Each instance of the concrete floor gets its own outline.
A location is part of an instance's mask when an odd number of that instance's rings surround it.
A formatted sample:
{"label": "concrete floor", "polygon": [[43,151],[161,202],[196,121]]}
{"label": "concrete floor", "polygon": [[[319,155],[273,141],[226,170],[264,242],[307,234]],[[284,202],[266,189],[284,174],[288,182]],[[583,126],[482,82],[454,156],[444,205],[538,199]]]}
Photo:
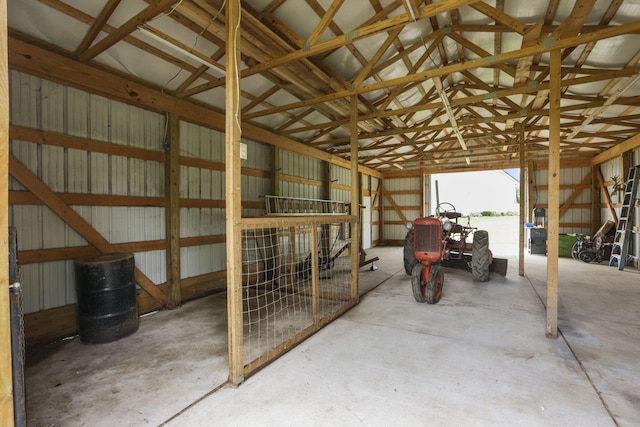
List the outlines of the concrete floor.
{"label": "concrete floor", "polygon": [[361,269],[361,303],[291,351],[252,376],[237,388],[227,385],[225,295],[209,296],[172,311],[160,312],[142,319],[138,333],[114,343],[86,346],[73,339],[28,353],[27,384],[27,406],[29,426],[114,426],[167,425],[171,426],[336,425],[529,425],[640,426],[640,296],[638,272],[560,258],[560,338],[545,339],[545,315],[546,257],[526,255],[526,277],[517,276],[517,262],[512,258],[508,277],[493,276],[489,283],[474,283],[467,272],[446,269],[443,298],[437,305],[417,304],[412,297],[409,277],[402,271],[402,249],[382,247],[368,251],[370,256],[379,256],[378,270]]}

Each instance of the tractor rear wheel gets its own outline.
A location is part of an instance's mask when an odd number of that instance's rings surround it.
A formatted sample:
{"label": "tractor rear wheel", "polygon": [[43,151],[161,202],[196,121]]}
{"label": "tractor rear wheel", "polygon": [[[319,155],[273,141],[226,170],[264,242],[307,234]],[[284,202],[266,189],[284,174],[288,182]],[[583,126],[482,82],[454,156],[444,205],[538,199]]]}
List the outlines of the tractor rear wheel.
{"label": "tractor rear wheel", "polygon": [[426,302],[430,304],[434,304],[438,303],[441,298],[444,281],[444,273],[440,267],[436,265],[432,266],[426,286],[426,290],[425,294],[426,298]]}
{"label": "tractor rear wheel", "polygon": [[426,302],[426,291],[427,285],[425,281],[423,280],[424,276],[424,271],[425,267],[422,263],[417,263],[413,268],[411,278],[413,294],[416,301],[422,303]]}
{"label": "tractor rear wheel", "polygon": [[487,230],[478,230],[474,232],[472,250],[472,276],[474,281],[487,282],[489,279],[490,253],[489,248],[489,238]]}
{"label": "tractor rear wheel", "polygon": [[418,262],[415,257],[414,250],[414,230],[412,229],[407,232],[405,237],[404,244],[404,265],[405,271],[407,275],[412,275],[413,268]]}

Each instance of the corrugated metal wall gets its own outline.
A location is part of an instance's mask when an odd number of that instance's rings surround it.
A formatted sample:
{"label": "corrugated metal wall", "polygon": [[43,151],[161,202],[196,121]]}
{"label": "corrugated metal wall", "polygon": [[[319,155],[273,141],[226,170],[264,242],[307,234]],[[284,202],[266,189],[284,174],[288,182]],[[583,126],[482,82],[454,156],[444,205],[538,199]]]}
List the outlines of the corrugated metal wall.
{"label": "corrugated metal wall", "polygon": [[[559,232],[563,234],[568,234],[581,233],[589,235],[591,232],[591,186],[589,185],[583,189],[574,201],[572,205],[560,219],[560,225]],[[565,168],[560,170],[560,190],[559,197],[561,206],[568,200],[582,181],[591,171],[591,167],[577,167],[573,168]],[[534,192],[533,199],[535,204],[529,208],[542,207],[547,211],[547,219],[548,217],[548,193],[547,189],[548,181],[548,169],[536,169],[534,175]]]}
{"label": "corrugated metal wall", "polygon": [[346,202],[351,201],[351,179],[350,170],[332,164],[331,169],[331,200]]}
{"label": "corrugated metal wall", "polygon": [[[100,97],[14,71],[10,71],[10,124],[160,152],[165,138],[165,116]],[[164,197],[164,163],[13,140],[10,144],[10,153],[26,166],[54,192],[120,196]],[[111,244],[165,239],[165,208],[142,206],[73,206],[74,210],[85,219]],[[24,312],[29,313],[74,303],[76,299],[74,264],[72,260],[21,265],[21,281],[24,287]],[[19,251],[85,246],[87,242],[44,205],[10,205],[9,222],[18,228]],[[224,139],[222,133],[187,123],[180,122],[181,155],[224,163]],[[180,198],[224,201],[224,171],[181,166]],[[225,243],[181,248],[181,276],[185,278],[225,269]],[[181,208],[181,237],[225,235],[224,208]],[[166,282],[165,250],[154,250],[135,254],[136,266],[157,284]],[[264,176],[242,175],[243,201],[264,202],[259,196],[271,193],[271,178]],[[248,158],[242,167],[272,171],[272,147],[244,140],[248,145]],[[261,215],[265,210],[254,208],[242,210],[245,216]],[[10,190],[23,191],[24,187],[14,179],[10,179]]]}
{"label": "corrugated metal wall", "polygon": [[[408,221],[412,221],[421,216],[421,193],[423,192],[422,179],[419,177],[409,177],[405,178],[393,178],[384,180],[384,187],[386,191],[393,199],[396,204]],[[396,211],[390,201],[385,197],[383,198],[384,208],[384,240],[404,240],[407,231],[404,221]]]}
{"label": "corrugated metal wall", "polygon": [[[281,178],[280,182],[279,195],[285,197],[289,197],[319,199],[327,199],[326,194],[324,194],[324,185],[326,174],[326,167],[322,161],[305,157],[285,150],[278,150],[280,154],[280,158]],[[295,181],[295,178],[302,178],[308,182]],[[265,194],[272,194],[270,192]]]}

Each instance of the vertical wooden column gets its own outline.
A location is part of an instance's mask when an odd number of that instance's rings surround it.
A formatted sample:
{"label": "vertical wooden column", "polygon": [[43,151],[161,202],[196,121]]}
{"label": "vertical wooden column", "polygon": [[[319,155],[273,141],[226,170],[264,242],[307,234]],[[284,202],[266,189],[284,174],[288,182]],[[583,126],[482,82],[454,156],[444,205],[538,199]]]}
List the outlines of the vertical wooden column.
{"label": "vertical wooden column", "polygon": [[[319,322],[321,317],[320,312],[320,292],[319,275],[320,271],[319,264],[319,260],[318,256],[311,256],[312,289],[312,310],[315,325]],[[311,247],[316,249],[318,246],[318,232],[320,225],[315,222],[313,222],[310,227]]]}
{"label": "vertical wooden column", "polygon": [[525,187],[524,183],[525,173],[525,152],[524,125],[520,123],[519,136],[519,165],[520,169],[519,204],[519,275],[524,277],[525,235],[525,226],[524,228],[525,220]]}
{"label": "vertical wooden column", "polygon": [[420,171],[420,189],[421,187],[420,202],[421,207],[420,210],[420,216],[422,217],[426,216],[425,201],[425,193],[426,189],[425,180],[426,176],[423,168]]}
{"label": "vertical wooden column", "polygon": [[281,194],[280,188],[282,167],[281,162],[281,148],[273,146],[273,167],[274,171],[272,185],[272,194],[276,196],[280,196]]}
{"label": "vertical wooden column", "polygon": [[528,222],[531,223],[533,222],[532,211],[536,201],[535,176],[534,162],[529,160],[527,168],[527,183],[528,187],[527,189],[528,199],[526,209],[527,209],[526,216]]}
{"label": "vertical wooden column", "polygon": [[241,384],[244,380],[243,320],[241,275],[242,271],[241,246],[242,238],[241,221],[242,217],[241,204],[241,172],[240,149],[241,134],[240,117],[240,77],[239,73],[240,13],[240,0],[228,0],[226,8],[226,27],[227,31],[226,56],[226,77],[225,134],[226,140],[225,144],[226,212],[227,290],[228,325],[229,381],[233,384]]}
{"label": "vertical wooden column", "polygon": [[6,426],[14,426],[12,367],[10,322],[8,254],[9,243],[8,238],[8,170],[9,106],[8,83],[7,32],[6,0],[0,0],[0,233],[1,237],[0,252],[0,283],[2,290],[0,294],[0,418]]}
{"label": "vertical wooden column", "polygon": [[356,300],[358,296],[359,251],[359,211],[359,203],[358,170],[358,104],[357,95],[352,95],[350,101],[351,101],[350,116],[350,132],[351,180],[351,214],[358,217],[357,223],[351,227],[352,232],[351,239],[351,297]]}
{"label": "vertical wooden column", "polygon": [[559,217],[560,159],[560,108],[561,50],[555,50],[551,52],[550,75],[550,107],[549,146],[548,195],[548,211],[547,236],[548,240],[547,255],[547,315],[546,336],[550,338],[557,338],[558,332],[558,267],[559,245]]}
{"label": "vertical wooden column", "polygon": [[333,185],[332,180],[332,164],[329,162],[325,162],[326,171],[325,176],[325,194],[324,198],[327,200],[331,200],[332,198],[332,189]]}
{"label": "vertical wooden column", "polygon": [[597,176],[600,172],[600,166],[598,165],[592,167],[591,194],[591,208],[592,236],[598,230],[602,222],[601,207],[601,195],[598,181]]}
{"label": "vertical wooden column", "polygon": [[168,308],[174,308],[180,306],[181,302],[180,257],[180,217],[179,194],[180,165],[179,164],[180,150],[179,117],[175,114],[169,114],[168,119],[168,130],[169,148],[165,153],[165,196],[166,238],[167,242],[166,251],[166,270],[167,282]]}

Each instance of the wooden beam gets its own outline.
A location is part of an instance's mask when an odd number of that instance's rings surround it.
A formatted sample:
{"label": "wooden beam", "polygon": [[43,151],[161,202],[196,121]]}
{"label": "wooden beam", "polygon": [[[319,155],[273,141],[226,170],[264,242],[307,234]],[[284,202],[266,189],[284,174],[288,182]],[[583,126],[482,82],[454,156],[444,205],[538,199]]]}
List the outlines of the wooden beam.
{"label": "wooden beam", "polygon": [[382,187],[382,190],[383,194],[389,201],[393,208],[395,212],[396,212],[403,222],[405,225],[408,221],[406,217],[400,208],[393,199],[393,198],[386,189],[386,188]]}
{"label": "wooden beam", "polygon": [[519,159],[520,175],[519,196],[520,200],[519,207],[519,253],[518,257],[519,261],[519,266],[518,270],[520,276],[524,276],[525,272],[525,261],[524,263],[525,255],[525,214],[526,216],[525,207],[525,185],[526,164],[525,139],[524,126],[518,123],[519,129]]}
{"label": "wooden beam", "polygon": [[181,262],[180,255],[180,163],[180,144],[179,117],[173,113],[168,115],[167,131],[168,135],[168,147],[165,158],[165,189],[166,205],[165,209],[166,229],[166,271],[168,294],[168,308],[177,308],[181,303],[181,271],[180,266]]}
{"label": "wooden beam", "polygon": [[[71,227],[102,253],[110,253],[115,252],[112,245],[85,220],[51,191],[48,187],[21,163],[14,156],[9,155],[9,173],[40,199],[56,214]],[[166,295],[145,275],[136,267],[135,272],[136,280],[140,286],[159,302],[164,305],[167,301]]]}
{"label": "wooden beam", "polygon": [[638,134],[623,142],[600,154],[593,157],[590,161],[590,166],[594,166],[599,165],[605,162],[620,156],[624,153],[628,151],[632,150],[640,146],[640,134]]}
{"label": "wooden beam", "polygon": [[229,0],[226,7],[226,17],[227,41],[226,48],[227,68],[225,88],[226,92],[225,119],[225,162],[227,166],[225,173],[226,183],[226,233],[229,237],[226,244],[227,262],[227,300],[228,324],[229,382],[236,385],[244,381],[243,311],[242,290],[242,255],[241,251],[242,233],[241,221],[242,217],[241,202],[241,161],[240,157],[241,127],[239,119],[241,113],[240,98],[240,77],[234,70],[240,70],[240,0]]}
{"label": "wooden beam", "polygon": [[[412,19],[408,14],[402,14],[355,29],[349,33],[334,38],[314,45],[308,49],[295,51],[267,61],[246,70],[241,74],[243,78],[253,75],[284,64],[319,54],[320,53],[333,50],[352,43],[356,40],[388,31],[396,27],[410,23]],[[417,18],[421,20],[430,17],[449,11],[468,4],[474,3],[479,0],[448,0],[450,1],[430,4],[420,9],[420,13]]]}
{"label": "wooden beam", "polygon": [[547,302],[546,307],[547,315],[546,336],[550,338],[557,338],[558,334],[558,267],[559,245],[559,195],[560,173],[560,108],[561,88],[560,83],[561,77],[561,50],[553,50],[551,54],[550,69],[550,77],[551,81],[550,88],[549,152],[548,187],[548,211],[547,238],[548,242],[547,251]]}
{"label": "wooden beam", "polygon": [[0,236],[0,259],[4,260],[0,264],[0,283],[3,289],[0,293],[0,419],[10,427],[14,425],[14,410],[12,368],[11,333],[10,327],[9,274],[8,261],[9,257],[8,222],[8,174],[9,166],[8,162],[9,148],[9,106],[7,44],[7,0],[0,0],[0,207]]}
{"label": "wooden beam", "polygon": [[596,178],[597,173],[600,169],[600,166],[592,166],[591,171],[592,176],[591,185],[591,220],[592,224],[591,229],[591,235],[594,235],[600,227],[602,222],[601,217],[601,199],[598,180]]}
{"label": "wooden beam", "polygon": [[98,16],[75,51],[75,56],[78,57],[84,53],[91,45],[97,36],[102,30],[104,26],[109,19],[121,0],[109,0],[107,4],[103,8]]}
{"label": "wooden beam", "polygon": [[309,37],[306,42],[305,47],[307,48],[315,44],[320,37],[324,32],[331,22],[341,7],[345,0],[333,0],[333,2],[329,8],[325,12],[322,18]]}
{"label": "wooden beam", "polygon": [[592,175],[590,171],[581,182],[574,190],[570,196],[563,204],[560,208],[559,213],[559,218],[561,218],[572,205],[575,200],[586,187],[591,183]]}
{"label": "wooden beam", "polygon": [[134,31],[138,26],[155,17],[175,3],[175,0],[159,0],[155,3],[151,4],[133,17],[106,37],[81,54],[78,59],[83,63],[90,60],[114,45]]}
{"label": "wooden beam", "polygon": [[355,215],[358,219],[351,227],[351,241],[350,245],[351,265],[351,296],[355,301],[358,297],[359,250],[360,246],[359,232],[360,230],[360,195],[361,185],[359,184],[358,163],[358,97],[355,95],[350,98],[350,127],[351,167],[350,180],[351,192],[350,196],[351,202],[350,206],[351,210],[351,215]]}
{"label": "wooden beam", "polygon": [[520,34],[525,34],[528,27],[523,22],[512,17],[482,2],[479,2],[468,5],[472,8],[493,19],[497,22],[505,25],[514,31]]}
{"label": "wooden beam", "polygon": [[[414,82],[421,82],[435,77],[446,76],[458,72],[500,64],[525,57],[549,52],[553,50],[576,46],[581,44],[635,32],[640,30],[640,20],[629,23],[571,37],[547,43],[536,44],[533,46],[503,53],[496,55],[491,55],[467,61],[463,63],[456,63],[410,75],[378,82],[317,97],[312,99],[294,103],[274,109],[270,109],[270,113],[289,110],[305,106],[332,101],[350,96],[354,93],[361,94],[385,89]],[[537,87],[523,87],[515,88],[529,92],[535,92],[546,86],[542,83]],[[459,101],[467,103],[466,99]],[[454,99],[452,106],[456,105]],[[254,114],[247,117],[255,117]],[[451,38],[453,33],[450,33]]]}
{"label": "wooden beam", "polygon": [[602,174],[600,167],[597,167],[596,176],[601,192],[605,199],[606,205],[612,220],[617,224],[618,220],[617,214],[616,212],[609,193],[607,190]]}

